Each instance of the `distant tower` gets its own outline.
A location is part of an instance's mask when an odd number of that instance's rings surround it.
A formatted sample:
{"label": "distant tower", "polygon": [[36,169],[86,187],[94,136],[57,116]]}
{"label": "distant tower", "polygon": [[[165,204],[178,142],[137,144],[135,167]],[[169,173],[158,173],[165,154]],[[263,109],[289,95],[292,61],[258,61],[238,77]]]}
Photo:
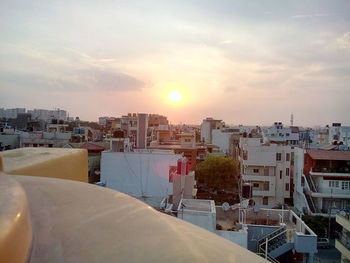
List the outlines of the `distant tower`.
{"label": "distant tower", "polygon": [[294,118],[293,114],[291,114],[290,124],[292,127],[294,122]]}

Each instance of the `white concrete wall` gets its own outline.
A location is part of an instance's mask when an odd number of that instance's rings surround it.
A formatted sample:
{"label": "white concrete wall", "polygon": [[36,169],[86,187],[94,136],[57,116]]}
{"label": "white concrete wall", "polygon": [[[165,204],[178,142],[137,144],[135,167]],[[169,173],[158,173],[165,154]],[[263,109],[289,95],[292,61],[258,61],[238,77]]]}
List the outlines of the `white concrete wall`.
{"label": "white concrete wall", "polygon": [[230,138],[233,133],[227,132],[223,132],[220,130],[212,130],[212,143],[220,148],[220,150],[224,152],[224,153],[228,153],[229,151]]}
{"label": "white concrete wall", "polygon": [[201,125],[201,140],[203,140],[203,138],[206,143],[211,143],[211,123],[209,122],[203,122]]}
{"label": "white concrete wall", "polygon": [[181,208],[178,212],[178,218],[179,218],[186,221],[203,228],[209,230],[207,231],[215,232],[216,230],[216,213],[200,211],[190,211],[186,210],[182,211]]}
{"label": "white concrete wall", "polygon": [[138,197],[142,196],[153,197],[164,197],[172,193],[172,183],[169,183],[169,166],[175,166],[181,155],[178,155],[170,153],[140,153],[132,152],[128,153],[116,152],[102,152],[101,165],[101,181],[106,182],[106,186],[108,187],[130,195]]}
{"label": "white concrete wall", "polygon": [[216,230],[216,234],[237,244],[241,246],[241,247],[248,248],[248,232],[246,231],[239,232],[235,231],[230,231]]}

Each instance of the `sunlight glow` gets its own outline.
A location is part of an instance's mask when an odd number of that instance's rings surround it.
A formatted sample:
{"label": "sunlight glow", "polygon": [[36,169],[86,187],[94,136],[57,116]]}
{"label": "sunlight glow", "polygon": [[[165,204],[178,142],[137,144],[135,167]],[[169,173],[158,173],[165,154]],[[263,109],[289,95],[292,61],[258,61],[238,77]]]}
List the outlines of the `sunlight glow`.
{"label": "sunlight glow", "polygon": [[173,102],[177,102],[181,101],[182,97],[182,95],[177,91],[171,91],[168,95],[168,99]]}

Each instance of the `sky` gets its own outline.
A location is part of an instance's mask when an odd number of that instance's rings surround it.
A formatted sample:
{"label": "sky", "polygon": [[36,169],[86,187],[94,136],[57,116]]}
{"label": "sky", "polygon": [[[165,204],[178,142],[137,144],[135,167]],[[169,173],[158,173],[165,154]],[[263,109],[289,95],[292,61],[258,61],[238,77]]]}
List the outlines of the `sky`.
{"label": "sky", "polygon": [[[350,1],[279,1],[224,1],[191,0],[177,1],[131,1],[79,0],[73,1],[9,0],[0,2],[0,107],[9,108],[19,107],[52,109],[58,108],[67,110],[73,116],[85,120],[97,121],[98,116],[118,116],[130,112],[158,113],[167,116],[172,123],[183,123],[198,124],[206,117],[215,117],[231,124],[268,125],[278,120],[288,124],[293,112],[295,125],[322,125],[338,122],[350,125]],[[167,100],[167,94],[174,90],[182,94],[182,100],[175,103]]]}

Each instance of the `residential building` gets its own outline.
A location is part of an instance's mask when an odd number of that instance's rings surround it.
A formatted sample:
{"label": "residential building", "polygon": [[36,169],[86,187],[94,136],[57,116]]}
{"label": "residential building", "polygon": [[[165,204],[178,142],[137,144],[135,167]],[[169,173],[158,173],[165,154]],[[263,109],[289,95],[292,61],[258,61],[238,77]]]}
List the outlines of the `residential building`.
{"label": "residential building", "polygon": [[224,123],[220,120],[215,119],[207,117],[208,118],[204,119],[201,125],[201,132],[200,130],[201,136],[201,141],[210,144],[212,143],[212,131],[217,129],[221,129],[224,127]]}
{"label": "residential building", "polygon": [[167,139],[171,138],[171,134],[170,130],[166,129],[157,129],[157,140],[150,143],[149,149],[155,149],[170,150],[187,158],[190,166],[190,170],[195,170],[196,166],[199,162],[203,161],[206,155],[207,149],[204,143],[196,143],[196,136],[195,132],[181,133],[178,135],[179,139],[177,140]]}
{"label": "residential building", "polygon": [[335,144],[333,143],[341,144],[344,146],[343,150],[350,150],[350,126],[342,126],[341,123],[333,123],[332,126],[329,127],[329,144]]}
{"label": "residential building", "polygon": [[26,109],[24,108],[19,108],[7,109],[1,108],[0,111],[0,118],[11,119],[16,119],[18,114],[21,113],[26,113]]}
{"label": "residential building", "polygon": [[263,134],[264,142],[276,143],[277,144],[298,145],[299,145],[299,128],[294,126],[287,127],[289,128],[284,127],[282,122],[275,122],[272,126],[268,128],[263,130]]}
{"label": "residential building", "polygon": [[182,199],[178,207],[177,217],[214,233],[258,254],[272,262],[291,262],[297,259],[298,262],[305,262],[312,263],[314,259],[314,255],[317,251],[317,236],[292,210],[270,209],[256,209],[256,207],[249,207],[243,203],[230,206],[227,202],[221,206],[215,206],[214,200],[186,199]]}
{"label": "residential building", "polygon": [[219,150],[226,154],[226,156],[233,156],[229,153],[233,153],[233,149],[232,149],[234,144],[233,139],[233,137],[238,138],[239,138],[240,134],[240,129],[238,128],[226,128],[222,129],[218,129],[212,130],[212,144],[213,144],[219,147]]}
{"label": "residential building", "polygon": [[53,119],[66,121],[68,116],[67,111],[59,109],[52,110],[42,109],[34,109],[32,110],[28,110],[28,114],[29,112],[32,116],[32,119],[37,120],[43,120],[47,122],[49,122]]}
{"label": "residential building", "polygon": [[11,128],[6,128],[2,127],[1,129],[0,127],[0,151],[9,150],[19,148],[20,144],[20,134],[13,129]]}
{"label": "residential building", "polygon": [[339,251],[341,254],[341,263],[349,263],[350,261],[350,218],[348,213],[343,212],[336,215],[336,221],[338,224],[342,226],[342,231],[339,236],[336,240],[335,242],[335,246]]}
{"label": "residential building", "polygon": [[45,131],[21,132],[20,135],[20,147],[42,147],[59,148],[65,145],[70,142],[71,136],[71,132],[67,132],[66,129],[68,125],[63,123],[64,122],[57,123],[57,121],[52,121],[52,123],[48,124]]}
{"label": "residential building", "polygon": [[304,159],[304,180],[301,181],[304,183],[304,191],[309,212],[319,214],[332,214],[333,216],[338,212],[343,210],[349,212],[350,210],[350,151],[324,150],[307,150]]}
{"label": "residential building", "polygon": [[169,125],[169,122],[166,116],[161,115],[157,114],[149,114],[148,117],[148,127],[159,127],[161,125]]}
{"label": "residential building", "polygon": [[271,207],[284,204],[292,204],[292,195],[294,187],[293,178],[296,171],[294,168],[294,147],[286,145],[272,144],[263,144],[261,138],[250,138],[245,137],[240,138],[239,153],[239,158],[241,179],[242,183],[248,183],[252,186],[251,197],[257,205],[267,205]]}
{"label": "residential building", "polygon": [[169,166],[177,166],[177,162],[182,156],[171,151],[157,150],[136,150],[132,152],[116,152],[112,150],[102,152],[101,163],[101,182],[105,183],[106,187],[125,193],[142,200],[152,206],[158,207],[164,198],[172,194],[173,186],[169,179]]}
{"label": "residential building", "polygon": [[189,170],[189,163],[186,157],[182,157],[177,162],[177,166],[169,166],[169,182],[171,182],[173,186],[173,190],[171,195],[169,195],[166,199],[162,201],[161,207],[164,208],[165,212],[170,212],[171,214],[174,209],[176,211],[180,202],[182,198],[188,199],[192,199],[196,197],[197,192],[195,176],[195,172]]}

